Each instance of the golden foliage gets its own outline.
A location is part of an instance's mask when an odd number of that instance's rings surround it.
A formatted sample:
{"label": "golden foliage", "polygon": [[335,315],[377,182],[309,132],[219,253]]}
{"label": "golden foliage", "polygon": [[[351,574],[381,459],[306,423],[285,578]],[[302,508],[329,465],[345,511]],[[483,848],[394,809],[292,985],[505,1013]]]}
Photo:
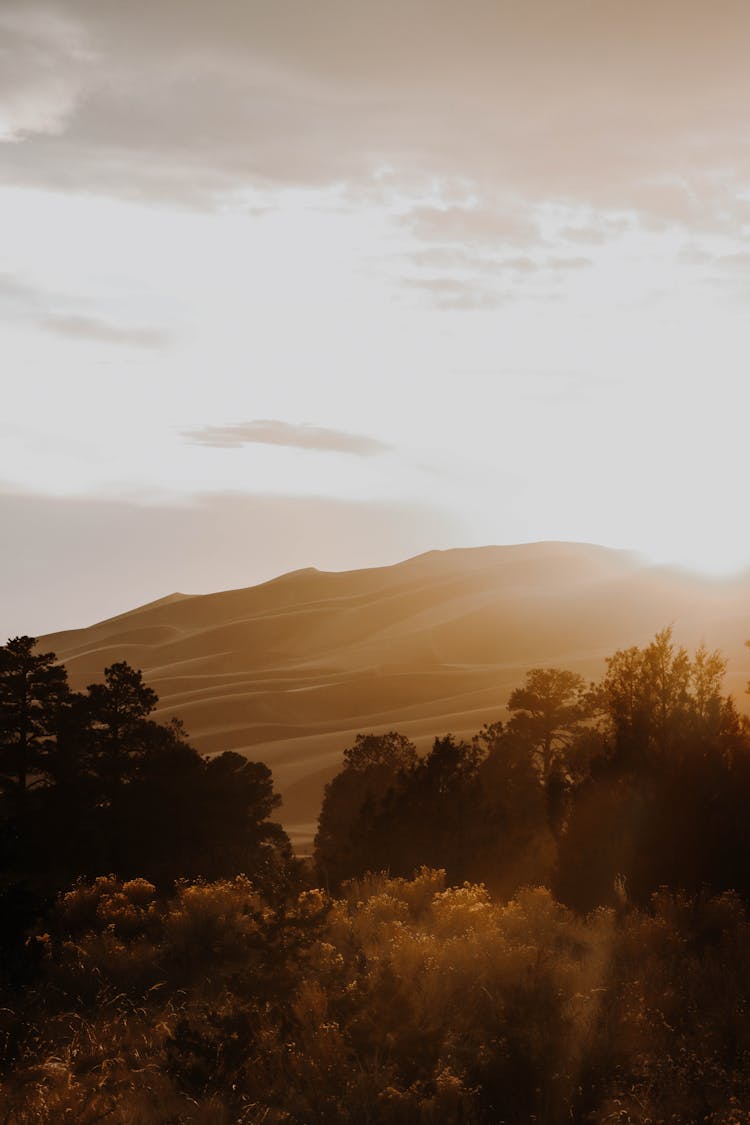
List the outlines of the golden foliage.
{"label": "golden foliage", "polygon": [[500,1121],[560,1125],[565,1121],[746,1125],[750,1120],[750,923],[741,901],[731,893],[708,899],[660,892],[649,911],[598,911],[584,919],[558,903],[546,888],[526,888],[508,903],[494,900],[480,883],[446,888],[443,872],[424,869],[412,880],[372,876],[346,886],[343,898],[331,902],[319,889],[272,907],[245,878],[179,886],[168,900],[142,879],[121,883],[110,877],[77,886],[60,898],[52,928],[37,938],[43,959],[40,980],[0,1015],[4,1060],[2,1119],[11,1125],[112,1121],[115,1125],[161,1123],[355,1122],[483,1125]]}

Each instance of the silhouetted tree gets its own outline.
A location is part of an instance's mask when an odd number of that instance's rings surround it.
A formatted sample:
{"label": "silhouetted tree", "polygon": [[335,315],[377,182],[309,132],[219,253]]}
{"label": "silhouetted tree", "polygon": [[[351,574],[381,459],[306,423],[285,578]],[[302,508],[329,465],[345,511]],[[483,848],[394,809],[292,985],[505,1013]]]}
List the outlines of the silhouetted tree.
{"label": "silhouetted tree", "polygon": [[82,830],[88,825],[88,873],[110,870],[123,877],[144,876],[166,886],[178,878],[216,878],[243,873],[257,879],[283,881],[294,867],[287,835],[268,819],[280,802],[268,768],[231,751],[205,759],[189,744],[181,721],[174,719],[164,725],[149,718],[159,701],[155,692],[144,683],[142,673],[123,661],[106,668],[104,682],[90,685],[82,705],[78,735],[84,748],[76,785],[88,806],[81,815]]}
{"label": "silhouetted tree", "polygon": [[147,718],[159,702],[156,693],[144,683],[142,673],[123,661],[104,668],[104,683],[93,683],[87,687],[88,751],[90,768],[100,783],[102,800],[112,800],[114,793],[131,778],[138,768],[140,759],[163,737],[160,726]]}
{"label": "silhouetted tree", "polygon": [[44,779],[47,772],[47,760],[54,742],[58,712],[68,692],[66,669],[57,663],[54,653],[35,654],[36,639],[28,636],[12,638],[0,650],[0,784],[5,792],[15,795],[19,808],[23,803],[33,774],[36,781]]}
{"label": "silhouetted tree", "polygon": [[720,695],[724,658],[700,646],[692,661],[684,648],[674,646],[671,629],[664,629],[646,647],[620,651],[611,656],[601,690],[606,712],[601,754],[592,763],[591,778],[576,791],[566,832],[561,839],[556,890],[565,901],[583,910],[614,900],[613,881],[624,876],[631,899],[643,903],[660,884],[692,891],[707,885],[718,891],[732,887],[744,894],[750,892],[750,875],[742,858],[750,847],[750,829],[745,810],[750,802],[750,748],[746,728],[731,698]]}
{"label": "silhouetted tree", "polygon": [[468,877],[476,845],[476,821],[478,802],[478,771],[482,749],[475,743],[468,743],[449,734],[435,739],[430,753],[411,769],[401,772],[380,802],[370,802],[362,809],[354,852],[357,875],[369,870],[388,870],[391,874],[408,877],[423,864],[444,868],[451,882]]}
{"label": "silhouetted tree", "polygon": [[81,876],[97,876],[109,871],[123,879],[146,877],[165,890],[181,878],[221,878],[245,874],[280,903],[300,874],[285,832],[268,818],[279,803],[269,768],[230,751],[205,759],[191,746],[178,719],[162,724],[150,718],[158,701],[155,691],[144,683],[142,673],[123,661],[106,668],[103,682],[90,684],[85,694],[69,692],[65,670],[52,653],[34,654],[34,639],[21,636],[0,649],[0,867],[0,972],[9,966],[17,977],[28,969],[33,948],[25,945],[25,931],[51,906],[55,893]]}
{"label": "silhouetted tree", "polygon": [[517,737],[526,742],[539,772],[543,788],[547,789],[556,771],[564,770],[566,753],[590,711],[585,682],[580,675],[566,670],[554,668],[534,668],[527,673],[525,684],[512,692],[507,705],[511,715],[509,730]]}
{"label": "silhouetted tree", "polygon": [[510,897],[519,886],[548,883],[555,856],[555,844],[548,822],[548,801],[525,741],[500,721],[484,726],[474,740],[481,747],[477,780],[477,803],[472,816],[473,852],[470,877],[481,881],[502,897]]}
{"label": "silhouetted tree", "polygon": [[405,736],[393,731],[385,734],[358,734],[353,745],[344,751],[344,767],[326,786],[315,841],[315,860],[321,879],[332,887],[338,887],[343,880],[363,871],[365,823],[372,820],[386,796],[399,782],[402,776],[413,770],[417,762],[416,748]]}
{"label": "silhouetted tree", "polygon": [[8,971],[20,979],[30,968],[29,953],[25,944],[25,933],[47,901],[50,880],[47,873],[48,855],[53,854],[56,843],[48,832],[48,823],[41,804],[42,792],[50,782],[50,763],[54,755],[58,715],[69,693],[65,668],[57,664],[53,653],[35,653],[35,638],[20,635],[0,648],[0,823],[0,976]]}
{"label": "silhouetted tree", "polygon": [[285,870],[291,863],[291,851],[288,839],[282,828],[268,819],[281,802],[281,797],[274,791],[271,771],[265,764],[248,760],[236,752],[226,751],[212,758],[204,759],[194,861],[194,872],[213,879],[231,873],[242,872],[255,879],[273,882],[277,877],[283,879]]}
{"label": "silhouetted tree", "polygon": [[658,756],[663,756],[686,729],[690,708],[691,663],[687,651],[673,643],[671,627],[658,632],[650,644],[644,648],[633,647],[626,650],[620,650],[607,660],[607,671],[602,684],[602,696],[613,734],[614,750],[623,765],[646,765]]}

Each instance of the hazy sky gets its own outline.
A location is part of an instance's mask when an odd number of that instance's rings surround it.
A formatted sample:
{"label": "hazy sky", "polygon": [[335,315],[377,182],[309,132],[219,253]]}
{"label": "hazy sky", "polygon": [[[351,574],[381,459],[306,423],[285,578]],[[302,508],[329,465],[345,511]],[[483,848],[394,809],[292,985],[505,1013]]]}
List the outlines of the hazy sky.
{"label": "hazy sky", "polygon": [[546,539],[584,540],[637,549],[649,558],[722,572],[750,565],[750,534],[746,526],[750,264],[750,6],[747,1],[663,0],[267,0],[0,0],[0,330],[3,397],[0,415],[0,633],[37,632],[91,621],[177,589],[195,592],[248,584],[295,567],[381,564],[433,547]]}

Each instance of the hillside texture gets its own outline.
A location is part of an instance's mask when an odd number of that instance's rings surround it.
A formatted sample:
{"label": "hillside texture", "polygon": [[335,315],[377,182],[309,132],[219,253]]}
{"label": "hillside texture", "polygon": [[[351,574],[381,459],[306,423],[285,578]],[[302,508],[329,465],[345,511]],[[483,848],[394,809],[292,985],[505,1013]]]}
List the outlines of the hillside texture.
{"label": "hillside texture", "polygon": [[719,583],[660,568],[643,568],[631,554],[578,544],[539,544],[430,552],[394,566],[340,573],[300,570],[251,588],[194,596],[177,593],[91,627],[43,636],[40,647],[54,650],[67,665],[73,687],[79,688],[100,677],[105,666],[123,658],[141,670],[160,697],[157,719],[182,718],[196,748],[207,754],[232,748],[269,764],[284,802],[280,817],[299,848],[311,841],[325,783],[339,768],[343,750],[359,731],[400,730],[425,750],[436,733],[468,735],[503,715],[508,696],[531,666],[563,665],[594,679],[603,672],[605,658],[618,648],[646,642],[656,630],[672,623],[677,642],[718,647],[729,659],[727,685],[742,707],[750,660],[743,644],[750,636],[750,580]]}

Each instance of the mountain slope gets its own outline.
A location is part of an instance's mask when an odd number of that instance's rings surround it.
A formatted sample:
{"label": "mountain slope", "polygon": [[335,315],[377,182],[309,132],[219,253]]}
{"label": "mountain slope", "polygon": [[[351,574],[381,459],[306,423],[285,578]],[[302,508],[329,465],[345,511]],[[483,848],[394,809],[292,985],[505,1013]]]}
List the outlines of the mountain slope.
{"label": "mountain slope", "polygon": [[87,628],[48,635],[39,642],[66,662],[75,688],[99,678],[105,665],[124,658],[140,669],[161,698],[157,718],[182,717],[194,743],[204,753],[235,749],[268,763],[285,802],[280,817],[299,845],[311,839],[325,781],[337,770],[343,750],[358,731],[399,729],[425,748],[435,733],[470,734],[502,714],[509,693],[531,666],[564,665],[593,678],[603,673],[605,657],[618,648],[646,642],[658,628],[673,623],[677,639],[692,646],[703,640],[730,658],[727,686],[740,700],[750,668],[743,646],[750,633],[750,579],[719,583],[660,568],[642,568],[631,554],[580,544],[544,543],[431,552],[394,566],[341,573],[300,570],[251,588],[197,596],[175,594]]}

